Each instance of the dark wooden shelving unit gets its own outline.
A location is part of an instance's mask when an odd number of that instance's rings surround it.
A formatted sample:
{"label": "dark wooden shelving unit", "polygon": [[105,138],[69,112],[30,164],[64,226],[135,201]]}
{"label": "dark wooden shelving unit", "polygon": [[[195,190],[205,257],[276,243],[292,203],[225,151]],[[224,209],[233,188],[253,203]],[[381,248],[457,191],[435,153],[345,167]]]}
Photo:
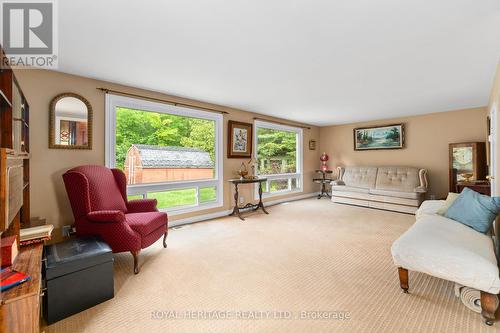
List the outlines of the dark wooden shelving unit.
{"label": "dark wooden shelving unit", "polygon": [[[29,106],[25,97],[12,69],[0,62],[0,236],[4,237],[12,235],[17,235],[19,245],[19,232],[23,225],[28,225],[30,220],[30,170],[29,137]],[[1,293],[0,306],[0,332],[39,332],[39,324],[41,277],[41,259],[43,244],[38,244],[19,248],[19,253],[13,264],[13,268],[31,275],[31,280]],[[0,44],[0,60],[3,60],[4,52]]]}
{"label": "dark wooden shelving unit", "polygon": [[[29,223],[30,216],[29,201],[30,180],[29,139],[29,105],[20,87],[12,69],[4,67],[0,70],[0,100],[1,105],[0,112],[0,149],[5,149],[7,157],[13,156],[17,158],[23,157],[23,204],[20,213],[20,221],[21,225]],[[0,216],[0,230],[5,235],[9,235],[13,233],[9,229],[13,221],[3,221]]]}
{"label": "dark wooden shelving unit", "polygon": [[11,107],[11,104],[7,97],[5,95],[3,91],[0,91],[0,106],[3,107]]}

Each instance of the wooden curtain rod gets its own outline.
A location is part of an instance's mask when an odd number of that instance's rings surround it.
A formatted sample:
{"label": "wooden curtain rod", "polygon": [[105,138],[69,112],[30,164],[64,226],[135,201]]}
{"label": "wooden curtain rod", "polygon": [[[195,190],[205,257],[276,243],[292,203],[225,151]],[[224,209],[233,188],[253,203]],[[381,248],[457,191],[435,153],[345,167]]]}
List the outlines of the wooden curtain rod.
{"label": "wooden curtain rod", "polygon": [[204,107],[199,106],[191,104],[177,102],[170,100],[156,98],[130,93],[104,88],[95,88],[102,91],[106,93],[111,93],[138,98],[141,99],[154,101],[168,104],[176,106],[179,106],[192,108],[223,114],[228,114],[228,112],[210,108]]}
{"label": "wooden curtain rod", "polygon": [[288,126],[296,127],[306,129],[311,129],[310,127],[306,126],[299,125],[295,124],[292,124],[275,121],[270,120],[262,118],[256,117],[252,118],[255,120],[259,120],[273,123],[281,125]]}

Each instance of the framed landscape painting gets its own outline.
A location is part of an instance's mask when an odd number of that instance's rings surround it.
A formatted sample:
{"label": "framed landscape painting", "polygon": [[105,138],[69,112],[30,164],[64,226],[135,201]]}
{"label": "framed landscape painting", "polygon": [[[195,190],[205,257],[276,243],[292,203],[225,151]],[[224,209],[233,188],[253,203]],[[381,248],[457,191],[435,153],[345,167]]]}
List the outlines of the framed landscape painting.
{"label": "framed landscape painting", "polygon": [[399,149],[404,148],[404,124],[396,124],[392,125],[380,126],[375,127],[357,128],[354,129],[354,150],[369,150],[392,149]]}
{"label": "framed landscape painting", "polygon": [[246,123],[234,121],[228,121],[228,150],[227,152],[228,158],[250,158],[252,153],[252,145],[253,125],[249,123]]}

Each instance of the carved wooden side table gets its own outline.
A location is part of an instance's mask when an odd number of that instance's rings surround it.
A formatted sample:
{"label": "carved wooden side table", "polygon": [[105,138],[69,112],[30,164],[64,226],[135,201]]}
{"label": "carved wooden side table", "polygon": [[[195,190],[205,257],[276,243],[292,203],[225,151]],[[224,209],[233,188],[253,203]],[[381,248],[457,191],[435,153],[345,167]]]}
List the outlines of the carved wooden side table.
{"label": "carved wooden side table", "polygon": [[[234,185],[235,191],[234,197],[235,201],[235,205],[232,212],[229,216],[237,215],[242,221],[246,220],[241,216],[240,210],[244,209],[251,208],[255,211],[260,208],[266,214],[270,214],[266,210],[263,204],[262,197],[262,183],[266,182],[268,178],[256,178],[254,179],[231,179],[227,180]],[[259,202],[256,204],[247,203],[244,207],[240,207],[238,203],[239,195],[238,186],[241,184],[254,184],[258,183]]]}

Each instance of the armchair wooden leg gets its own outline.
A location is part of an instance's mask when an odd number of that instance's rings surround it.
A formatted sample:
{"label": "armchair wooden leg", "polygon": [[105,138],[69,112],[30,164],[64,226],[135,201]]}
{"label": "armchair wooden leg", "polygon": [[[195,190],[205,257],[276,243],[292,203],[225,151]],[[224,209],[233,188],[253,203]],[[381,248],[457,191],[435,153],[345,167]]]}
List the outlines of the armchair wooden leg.
{"label": "armchair wooden leg", "polygon": [[398,267],[399,278],[400,282],[400,286],[402,289],[404,293],[408,293],[409,286],[408,281],[408,270],[401,267]]}
{"label": "armchair wooden leg", "polygon": [[498,300],[497,295],[481,291],[480,294],[481,303],[481,307],[482,311],[481,314],[486,324],[490,326],[494,324],[495,318],[495,313],[498,307]]}
{"label": "armchair wooden leg", "polygon": [[167,248],[167,245],[166,240],[168,232],[165,232],[163,238],[163,247],[166,248]]}
{"label": "armchair wooden leg", "polygon": [[131,251],[132,256],[133,254],[134,262],[134,274],[138,274],[139,273],[138,258],[140,251],[141,250],[136,250],[138,251]]}

